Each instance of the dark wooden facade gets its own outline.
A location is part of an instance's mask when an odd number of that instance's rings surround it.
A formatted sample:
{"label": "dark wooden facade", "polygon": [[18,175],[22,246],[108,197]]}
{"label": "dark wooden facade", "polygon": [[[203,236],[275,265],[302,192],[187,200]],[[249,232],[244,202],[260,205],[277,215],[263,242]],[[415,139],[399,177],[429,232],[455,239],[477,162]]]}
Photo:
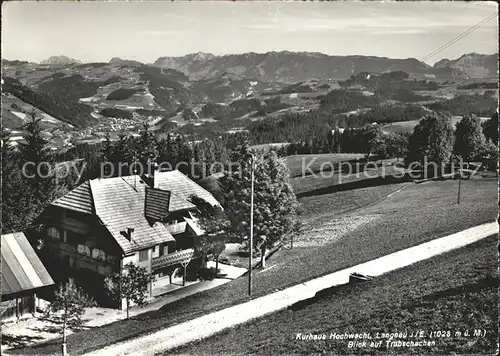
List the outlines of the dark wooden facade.
{"label": "dark wooden facade", "polygon": [[[100,305],[114,307],[115,303],[107,294],[103,288],[104,278],[121,270],[121,250],[114,239],[100,222],[97,216],[64,209],[54,206],[50,206],[39,220],[46,227],[41,236],[36,236],[43,239],[43,247],[40,252],[40,256],[56,283],[66,281],[70,278],[74,278],[76,284],[80,286],[93,297]],[[53,228],[57,231],[55,235]]]}

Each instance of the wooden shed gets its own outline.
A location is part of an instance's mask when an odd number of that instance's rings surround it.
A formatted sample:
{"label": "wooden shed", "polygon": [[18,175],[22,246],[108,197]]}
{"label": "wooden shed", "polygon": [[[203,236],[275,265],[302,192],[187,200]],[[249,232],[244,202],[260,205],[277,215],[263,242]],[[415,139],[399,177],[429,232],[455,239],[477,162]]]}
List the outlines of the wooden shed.
{"label": "wooden shed", "polygon": [[34,313],[36,309],[37,298],[36,293],[41,290],[54,285],[54,282],[27,239],[23,232],[16,232],[1,236],[1,244],[2,282],[1,286],[2,294],[2,300],[0,306],[0,315],[3,320],[14,316],[18,318],[22,315],[28,313]]}

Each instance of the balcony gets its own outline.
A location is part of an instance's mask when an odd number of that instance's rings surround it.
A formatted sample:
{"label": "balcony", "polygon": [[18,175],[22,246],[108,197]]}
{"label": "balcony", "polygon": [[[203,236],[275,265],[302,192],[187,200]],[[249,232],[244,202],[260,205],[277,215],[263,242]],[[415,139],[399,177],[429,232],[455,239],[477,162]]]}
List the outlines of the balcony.
{"label": "balcony", "polygon": [[158,257],[152,259],[151,266],[152,270],[154,270],[162,268],[173,265],[180,264],[183,262],[189,262],[193,258],[194,254],[194,249],[187,249],[183,250],[169,254]]}

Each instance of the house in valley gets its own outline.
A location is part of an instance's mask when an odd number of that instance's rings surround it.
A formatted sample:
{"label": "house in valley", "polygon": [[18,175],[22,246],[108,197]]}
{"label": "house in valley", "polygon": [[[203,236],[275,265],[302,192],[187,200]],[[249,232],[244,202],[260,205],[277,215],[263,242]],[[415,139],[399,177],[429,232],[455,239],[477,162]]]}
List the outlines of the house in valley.
{"label": "house in valley", "polygon": [[[113,273],[122,271],[125,265],[129,263],[144,267],[158,279],[166,278],[171,281],[172,273],[180,268],[184,270],[193,258],[198,236],[203,232],[197,225],[196,221],[197,208],[190,200],[194,195],[214,205],[220,205],[211,194],[179,171],[168,172],[157,172],[151,177],[132,176],[96,179],[85,182],[51,204],[38,219],[44,228],[44,247],[40,253],[57,280],[71,278],[103,306],[116,307],[116,302],[106,295],[103,286],[104,278]],[[150,297],[155,295],[152,282],[149,288]]]}

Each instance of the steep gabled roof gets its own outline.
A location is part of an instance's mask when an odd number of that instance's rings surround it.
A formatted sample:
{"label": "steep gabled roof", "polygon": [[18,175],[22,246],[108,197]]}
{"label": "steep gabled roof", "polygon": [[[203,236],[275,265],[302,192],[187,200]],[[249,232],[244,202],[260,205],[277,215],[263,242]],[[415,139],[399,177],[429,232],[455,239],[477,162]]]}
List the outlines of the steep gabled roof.
{"label": "steep gabled roof", "polygon": [[172,197],[176,196],[183,200],[178,202],[171,201],[170,211],[195,208],[195,206],[191,203],[189,201],[193,195],[203,199],[210,204],[214,206],[220,206],[219,202],[215,199],[213,195],[179,171],[174,169],[173,171],[159,172],[155,172],[154,182],[155,188],[172,191],[174,193]]}
{"label": "steep gabled roof", "polygon": [[[146,183],[138,176],[122,177],[90,180],[90,185],[94,201],[95,209],[96,213],[104,225],[115,239],[125,254],[150,247],[162,243],[175,240],[165,227],[161,224],[155,224],[151,226],[146,219],[144,214],[145,204],[145,193]],[[134,229],[129,240],[126,232],[129,228]]]}
{"label": "steep gabled roof", "polygon": [[[153,221],[168,210],[168,212],[197,209],[195,205],[189,201],[193,195],[203,199],[213,205],[220,206],[219,202],[210,193],[177,170],[166,172],[155,172],[155,186],[151,187],[139,176],[133,176],[97,179],[85,182],[59,199],[52,203],[52,205],[88,214],[95,214],[117,242],[125,254],[150,247],[165,242],[175,240],[163,224],[150,225],[146,217],[149,213]],[[146,208],[146,188],[151,193],[149,203]],[[127,234],[128,229],[133,229],[130,238]],[[166,202],[167,197],[170,196],[170,201]]]}
{"label": "steep gabled roof", "polygon": [[83,183],[79,186],[66,194],[62,197],[53,202],[52,205],[88,214],[94,214],[95,211],[92,196],[92,194],[89,181]]}
{"label": "steep gabled roof", "polygon": [[29,243],[23,232],[16,232],[1,236],[2,290],[2,295],[7,295],[24,291],[27,291],[46,286],[53,285],[54,282],[42,263]]}

